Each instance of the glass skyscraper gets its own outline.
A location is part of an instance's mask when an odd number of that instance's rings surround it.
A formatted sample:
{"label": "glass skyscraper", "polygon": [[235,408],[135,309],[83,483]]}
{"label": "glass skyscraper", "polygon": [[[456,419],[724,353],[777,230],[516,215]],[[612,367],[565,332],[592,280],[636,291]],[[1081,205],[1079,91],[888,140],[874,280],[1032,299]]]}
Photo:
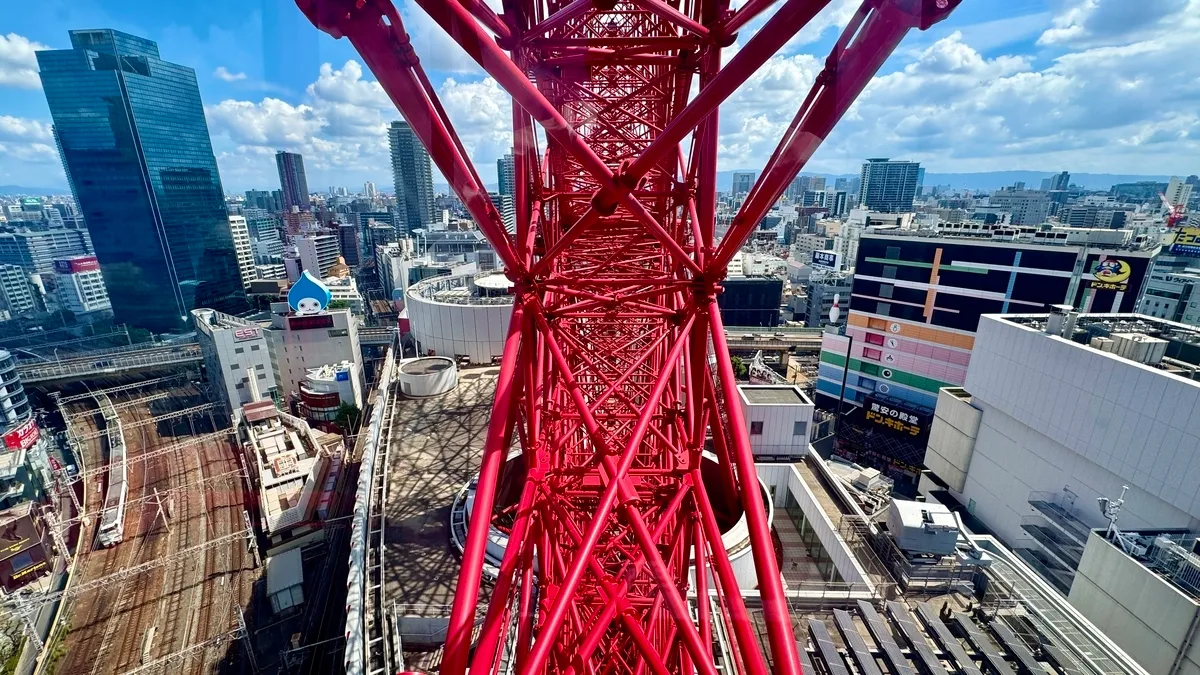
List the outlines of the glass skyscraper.
{"label": "glass skyscraper", "polygon": [[112,30],[70,30],[72,49],[37,52],[42,81],[67,175],[90,232],[117,321],[161,332],[184,329],[191,308],[209,307],[237,313],[246,306],[219,175],[193,69],[161,60],[156,42]]}

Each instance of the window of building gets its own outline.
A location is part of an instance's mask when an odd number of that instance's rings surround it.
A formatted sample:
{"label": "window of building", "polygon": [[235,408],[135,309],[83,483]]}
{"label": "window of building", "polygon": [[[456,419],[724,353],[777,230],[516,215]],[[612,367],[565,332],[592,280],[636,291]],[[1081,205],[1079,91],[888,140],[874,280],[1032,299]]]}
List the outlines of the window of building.
{"label": "window of building", "polygon": [[761,435],[763,430],[763,421],[752,421],[750,424],[750,435]]}
{"label": "window of building", "polygon": [[862,366],[862,372],[871,375],[879,375],[879,367],[876,365],[868,363],[864,363]]}
{"label": "window of building", "polygon": [[235,363],[234,363],[230,365],[230,370],[232,371],[236,371],[240,369],[240,368],[239,364]]}
{"label": "window of building", "polygon": [[245,352],[245,349],[241,347],[239,347],[234,349],[236,354],[241,354]]}
{"label": "window of building", "polygon": [[886,316],[890,316],[890,303],[878,302],[876,305],[876,314]]}
{"label": "window of building", "polygon": [[256,344],[251,346],[251,351],[259,351],[261,346]]}
{"label": "window of building", "polygon": [[264,373],[258,373],[257,378],[261,380],[265,380],[266,378],[266,374]]}
{"label": "window of building", "polygon": [[807,436],[807,421],[795,421],[793,429],[793,436],[800,436],[802,437]]}
{"label": "window of building", "polygon": [[886,248],[885,258],[894,260],[899,259],[900,247],[890,246]]}
{"label": "window of building", "polygon": [[888,298],[892,298],[893,296],[894,285],[890,284],[881,284],[879,291],[880,297]]}
{"label": "window of building", "polygon": [[872,348],[864,348],[863,353],[863,358],[875,361],[881,361],[882,354],[880,350]]}
{"label": "window of building", "polygon": [[898,268],[895,266],[889,266],[885,265],[883,269],[882,276],[889,279],[895,279],[897,272]]}
{"label": "window of building", "polygon": [[263,364],[257,364],[255,367],[255,369],[261,371],[265,369],[265,368]]}
{"label": "window of building", "polygon": [[332,338],[341,337],[348,337],[348,329],[333,329],[328,331],[328,335]]}
{"label": "window of building", "polygon": [[875,334],[871,333],[867,333],[865,337],[865,341],[869,344],[878,345],[882,345],[885,343],[885,339],[883,335]]}
{"label": "window of building", "polygon": [[234,388],[239,390],[244,389],[245,385],[241,382],[237,382]]}

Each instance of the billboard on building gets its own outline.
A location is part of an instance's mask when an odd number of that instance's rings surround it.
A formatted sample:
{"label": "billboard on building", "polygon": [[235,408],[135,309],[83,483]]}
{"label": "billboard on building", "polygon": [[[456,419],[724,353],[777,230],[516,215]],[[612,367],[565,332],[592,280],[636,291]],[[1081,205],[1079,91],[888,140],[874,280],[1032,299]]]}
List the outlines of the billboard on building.
{"label": "billboard on building", "polygon": [[1127,290],[1129,280],[1132,274],[1132,268],[1128,261],[1116,258],[1107,257],[1092,263],[1090,270],[1092,279],[1090,283],[1091,288],[1102,290],[1113,290],[1122,292]]}
{"label": "billboard on building", "polygon": [[258,339],[260,336],[260,328],[248,327],[234,330],[233,334],[234,342],[240,342]]}
{"label": "billboard on building", "polygon": [[99,270],[99,264],[96,256],[81,256],[73,258],[53,261],[56,272],[63,274],[71,274],[83,272]]}
{"label": "billboard on building", "polygon": [[932,414],[920,412],[914,409],[888,401],[882,401],[868,394],[864,399],[863,410],[864,418],[873,425],[880,427],[902,437],[918,438],[927,435],[932,421]]}
{"label": "billboard on building", "polygon": [[38,439],[40,435],[40,431],[35,420],[31,418],[16,428],[4,434],[3,438],[5,448],[9,451],[25,450],[32,446]]}
{"label": "billboard on building", "polygon": [[839,270],[841,266],[840,253],[832,250],[814,250],[812,253],[812,265],[814,268],[835,270]]}
{"label": "billboard on building", "polygon": [[1169,249],[1169,253],[1173,255],[1200,256],[1200,227],[1182,227],[1177,230],[1174,240]]}

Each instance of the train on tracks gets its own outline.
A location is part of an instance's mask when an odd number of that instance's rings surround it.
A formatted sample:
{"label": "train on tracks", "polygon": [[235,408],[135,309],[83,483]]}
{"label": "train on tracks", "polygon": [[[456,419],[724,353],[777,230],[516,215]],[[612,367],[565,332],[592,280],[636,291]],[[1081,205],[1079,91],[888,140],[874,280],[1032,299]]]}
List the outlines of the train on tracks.
{"label": "train on tracks", "polygon": [[96,398],[105,421],[109,456],[108,484],[106,489],[104,506],[97,535],[98,544],[103,547],[111,547],[122,541],[124,532],[124,519],[128,488],[128,471],[127,452],[119,415],[106,394],[98,394]]}

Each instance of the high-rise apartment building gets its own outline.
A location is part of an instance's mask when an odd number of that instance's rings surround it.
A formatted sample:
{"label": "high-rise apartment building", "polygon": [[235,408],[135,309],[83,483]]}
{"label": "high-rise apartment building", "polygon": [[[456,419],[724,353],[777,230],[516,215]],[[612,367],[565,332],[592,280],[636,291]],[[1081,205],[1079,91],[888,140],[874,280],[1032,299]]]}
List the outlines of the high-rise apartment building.
{"label": "high-rise apartment building", "polygon": [[515,186],[514,182],[515,170],[514,157],[511,153],[505,155],[497,160],[498,193],[502,195],[508,195],[515,198]]}
{"label": "high-rise apartment building", "polygon": [[748,194],[752,188],[756,177],[755,172],[746,172],[734,171],[732,177],[732,194],[735,196]]}
{"label": "high-rise apartment building", "polygon": [[911,211],[919,180],[920,165],[916,162],[904,161],[892,161],[886,158],[872,158],[863,164],[860,176],[860,205],[872,211],[897,212]]}
{"label": "high-rise apartment building", "polygon": [[345,263],[352,268],[357,268],[362,265],[362,248],[358,225],[354,223],[340,223],[337,228],[337,234],[340,251]]}
{"label": "high-rise apartment building", "polygon": [[279,190],[272,191],[258,190],[249,190],[245,192],[245,209],[255,208],[268,212],[279,212],[283,210],[282,205],[283,193]]}
{"label": "high-rise apartment building", "polygon": [[515,233],[515,217],[513,199],[511,195],[500,193],[491,192],[487,195],[499,213],[505,230],[511,234]]}
{"label": "high-rise apartment building", "polygon": [[40,75],[66,171],[78,204],[92,235],[117,321],[158,331],[183,329],[192,307],[205,306],[237,312],[246,306],[220,180],[194,70],[161,59],[156,42],[108,29],[70,31],[71,49],[38,51]]}
{"label": "high-rise apartment building", "polygon": [[0,309],[6,311],[9,319],[36,311],[38,307],[29,279],[28,273],[22,268],[14,265],[0,264],[0,299],[3,305]]}
{"label": "high-rise apartment building", "polygon": [[293,242],[296,247],[301,270],[308,271],[315,276],[323,279],[328,273],[330,268],[337,263],[341,253],[338,237],[331,235],[300,235],[293,238]]}
{"label": "high-rise apartment building", "polygon": [[406,121],[394,121],[389,128],[389,140],[397,206],[400,220],[408,231],[428,226],[433,220],[433,194],[431,164],[429,155]]}
{"label": "high-rise apartment building", "polygon": [[373,201],[377,196],[377,192],[375,184],[369,181],[364,184],[364,194],[368,200]]}
{"label": "high-rise apartment building", "polygon": [[53,273],[55,260],[91,254],[93,249],[88,230],[53,229],[42,231],[22,231],[0,234],[0,263],[20,266],[29,274],[46,274]]}
{"label": "high-rise apartment building", "polygon": [[1177,206],[1181,205],[1186,206],[1193,192],[1193,185],[1176,176],[1172,176],[1169,181],[1164,195],[1168,202]]}
{"label": "high-rise apartment building", "polygon": [[248,289],[251,281],[256,280],[255,262],[254,255],[248,230],[246,217],[241,216],[229,216],[229,225],[235,248],[241,280],[244,288]]}
{"label": "high-rise apartment building", "polygon": [[78,317],[95,312],[111,310],[111,305],[96,256],[79,256],[67,259],[55,261],[56,276],[55,281],[58,299],[61,308],[74,314]]}
{"label": "high-rise apartment building", "polygon": [[1016,225],[1039,225],[1046,221],[1050,210],[1050,198],[1049,193],[1038,190],[1028,190],[1014,186],[993,192],[989,199],[988,204],[1011,213],[1011,224]]}
{"label": "high-rise apartment building", "polygon": [[293,206],[297,207],[303,211],[308,211],[310,207],[309,194],[302,154],[283,151],[277,151],[276,159],[282,194],[282,206],[284,211],[291,211]]}
{"label": "high-rise apartment building", "polygon": [[1050,178],[1050,184],[1048,189],[1051,191],[1064,191],[1069,188],[1070,180],[1070,174],[1066,170]]}
{"label": "high-rise apartment building", "polygon": [[[1010,241],[986,239],[977,234],[931,236],[928,231],[905,233],[863,232],[859,238],[852,291],[853,304],[848,314],[844,334],[824,334],[816,392],[819,407],[847,411],[837,440],[839,454],[887,470],[902,490],[913,488],[923,460],[930,420],[940,388],[963,385],[980,318],[983,314],[1045,311],[1049,305],[1068,304],[1087,312],[1129,312],[1135,309],[1150,262],[1160,248],[1135,242],[1130,231],[1082,231],[1059,226]],[[918,421],[901,432],[880,426],[869,414],[871,403],[881,403]]]}

